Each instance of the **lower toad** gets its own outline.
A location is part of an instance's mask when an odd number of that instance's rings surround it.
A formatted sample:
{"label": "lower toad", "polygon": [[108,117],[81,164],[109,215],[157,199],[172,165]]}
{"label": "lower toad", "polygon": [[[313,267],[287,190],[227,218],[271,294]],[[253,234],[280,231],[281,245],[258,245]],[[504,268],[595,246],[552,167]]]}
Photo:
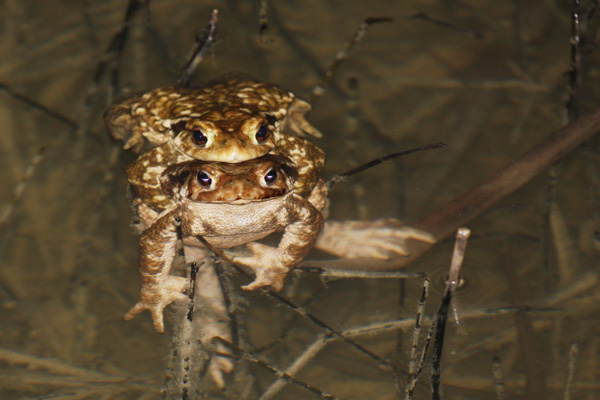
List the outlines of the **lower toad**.
{"label": "lower toad", "polygon": [[[252,268],[256,275],[255,280],[244,288],[250,290],[269,285],[275,290],[280,290],[288,271],[300,263],[313,246],[323,226],[323,216],[310,202],[292,191],[298,173],[293,164],[285,157],[268,155],[255,160],[234,164],[194,161],[177,164],[166,169],[161,178],[162,189],[175,200],[176,205],[163,212],[143,234],[140,244],[140,268],[142,279],[141,299],[126,315],[126,319],[130,319],[145,309],[150,310],[156,330],[163,332],[163,309],[173,301],[186,298],[184,292],[187,286],[186,279],[170,275],[177,240],[176,221],[180,223],[183,237],[201,236],[212,245],[218,248],[226,248],[247,244],[254,255],[235,260]],[[277,248],[251,242],[261,239],[276,231],[285,231]]]}
{"label": "lower toad", "polygon": [[[313,246],[334,255],[347,258],[370,258],[388,259],[393,253],[407,255],[405,241],[409,239],[433,242],[434,238],[428,233],[402,225],[398,220],[388,219],[369,221],[323,221],[322,212],[326,214],[328,206],[327,189],[321,179],[307,199],[297,194],[294,189],[297,173],[296,165],[284,156],[267,155],[258,159],[236,164],[214,162],[190,161],[172,165],[161,176],[162,191],[176,204],[159,215],[143,203],[137,204],[143,224],[147,227],[140,241],[140,267],[142,279],[141,300],[125,315],[128,320],[146,309],[150,310],[156,330],[163,333],[163,310],[170,302],[187,299],[184,293],[188,285],[186,279],[170,275],[177,239],[176,223],[180,224],[186,244],[202,246],[194,237],[201,236],[214,247],[223,248],[247,245],[253,255],[233,258],[235,262],[250,267],[256,274],[255,280],[243,288],[249,290],[269,285],[276,291],[281,289],[287,273],[304,259]],[[254,242],[276,231],[285,231],[277,248]]]}

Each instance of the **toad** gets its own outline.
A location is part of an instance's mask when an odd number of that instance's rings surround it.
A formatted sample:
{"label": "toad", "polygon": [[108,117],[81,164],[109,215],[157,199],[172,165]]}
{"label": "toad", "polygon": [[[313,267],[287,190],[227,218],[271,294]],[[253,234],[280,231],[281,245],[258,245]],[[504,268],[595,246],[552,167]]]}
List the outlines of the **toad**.
{"label": "toad", "polygon": [[[126,315],[127,321],[147,308],[151,313],[156,331],[164,332],[163,309],[173,301],[186,298],[184,292],[188,285],[186,279],[170,275],[177,239],[176,223],[179,223],[184,237],[202,236],[208,243],[218,248],[227,248],[247,244],[253,254],[247,257],[238,257],[236,261],[251,268],[255,273],[256,279],[244,288],[250,290],[269,285],[275,290],[280,290],[287,272],[301,262],[313,246],[323,225],[323,216],[309,201],[293,191],[298,172],[290,159],[275,155],[268,155],[257,159],[234,164],[214,162],[189,161],[170,166],[165,170],[160,179],[163,191],[174,199],[175,205],[160,214],[143,235],[140,242],[140,268],[142,283],[140,300]],[[277,248],[253,242],[267,236],[276,231],[285,231]]]}
{"label": "toad", "polygon": [[278,154],[289,158],[295,163],[299,173],[294,192],[306,197],[317,183],[325,163],[325,155],[319,148],[301,137],[307,135],[321,137],[320,133],[306,121],[305,115],[310,109],[310,105],[277,86],[245,78],[226,79],[198,88],[160,88],[115,104],[105,113],[105,119],[113,138],[125,140],[124,148],[136,151],[155,146],[130,166],[127,172],[135,196],[141,198],[145,204],[158,211],[171,207],[171,199],[162,192],[159,180],[162,173],[169,165],[192,160],[215,161],[236,163],[254,159],[266,154]]}
{"label": "toad", "polygon": [[[426,232],[403,226],[399,221],[388,219],[373,221],[327,221],[324,225],[321,211],[327,209],[327,189],[321,180],[307,200],[294,192],[297,170],[290,160],[282,156],[268,155],[255,160],[234,164],[214,162],[188,161],[168,167],[160,178],[162,189],[173,200],[174,206],[158,215],[146,206],[147,212],[143,215],[149,228],[144,232],[140,244],[140,270],[142,278],[141,300],[125,315],[128,321],[147,308],[151,312],[156,330],[163,333],[163,309],[173,301],[186,299],[184,292],[188,285],[185,279],[170,275],[177,240],[176,225],[180,224],[183,236],[188,239],[187,244],[200,245],[189,241],[190,237],[199,235],[216,248],[227,248],[246,244],[253,255],[233,258],[234,262],[250,267],[256,274],[255,281],[243,287],[249,291],[269,285],[276,291],[281,289],[287,273],[304,259],[313,246],[335,255],[350,258],[372,257],[386,260],[392,253],[407,254],[405,240],[411,239],[433,242],[433,237]],[[285,231],[277,248],[254,242],[276,231]]]}
{"label": "toad", "polygon": [[[136,153],[143,149],[165,143],[173,134],[172,127],[183,122],[191,132],[195,126],[204,130],[207,137],[204,160],[233,162],[256,158],[259,151],[252,146],[273,146],[273,140],[264,137],[261,143],[257,130],[252,129],[240,132],[230,132],[212,124],[215,114],[219,113],[227,117],[239,110],[244,111],[254,118],[282,121],[282,131],[289,135],[322,137],[317,129],[307,122],[304,116],[311,108],[308,103],[297,98],[294,94],[275,85],[255,80],[247,76],[234,77],[226,75],[203,86],[191,88],[158,88],[144,94],[133,96],[115,104],[106,111],[104,117],[112,136],[116,139],[125,141],[124,149],[133,149]],[[235,151],[243,151],[236,156]]]}

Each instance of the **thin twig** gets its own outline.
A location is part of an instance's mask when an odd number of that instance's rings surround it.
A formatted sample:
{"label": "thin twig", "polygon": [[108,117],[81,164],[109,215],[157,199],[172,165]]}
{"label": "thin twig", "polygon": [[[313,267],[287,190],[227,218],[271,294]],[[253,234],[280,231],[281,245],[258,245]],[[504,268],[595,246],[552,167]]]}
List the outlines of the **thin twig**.
{"label": "thin twig", "polygon": [[[550,234],[552,241],[557,268],[556,274],[558,276],[560,284],[565,286],[569,284],[577,274],[581,265],[579,261],[579,255],[577,247],[571,237],[568,224],[565,217],[559,206],[557,199],[554,196],[550,205],[549,222]],[[548,271],[548,274],[555,275],[553,272]],[[551,181],[548,186],[552,186]]]}
{"label": "thin twig", "polygon": [[33,108],[41,111],[47,114],[53,118],[65,124],[71,128],[76,129],[78,125],[75,121],[55,110],[33,99],[26,95],[16,91],[6,84],[0,82],[0,90],[6,91],[10,96],[19,101],[23,103],[28,105]]}
{"label": "thin twig", "polygon": [[405,400],[411,400],[417,383],[418,378],[417,371],[419,367],[417,361],[419,339],[422,321],[424,314],[429,287],[430,282],[429,278],[426,278],[423,284],[422,293],[417,305],[417,309],[413,331],[410,354],[409,361],[408,376],[406,390],[406,395]]}
{"label": "thin twig", "polygon": [[204,33],[202,37],[198,36],[194,47],[191,52],[187,62],[183,68],[177,81],[178,86],[183,87],[189,87],[191,77],[198,66],[202,61],[206,52],[207,52],[215,40],[218,18],[218,10],[214,9],[209,17]]}
{"label": "thin twig", "polygon": [[579,117],[578,92],[581,82],[581,76],[582,60],[581,49],[580,4],[580,0],[573,0],[571,14],[571,50],[570,67],[568,73],[568,96],[566,104],[567,116],[569,122]]}
{"label": "thin twig", "polygon": [[211,361],[212,353],[198,338],[197,328],[194,317],[198,300],[198,277],[197,273],[199,269],[209,267],[205,264],[210,262],[208,256],[202,260],[202,266],[198,267],[196,263],[191,263],[189,299],[185,306],[173,307],[174,311],[175,322],[173,326],[172,347],[173,354],[169,364],[170,372],[165,390],[165,396],[167,400],[191,399],[201,392],[204,379]]}
{"label": "thin twig", "polygon": [[[284,341],[293,331],[295,324],[299,318],[301,318],[298,314],[294,313],[286,317],[284,323],[277,338],[273,341],[262,346],[256,348],[251,352],[256,355],[263,353],[275,347],[276,345],[284,343]],[[302,308],[308,309],[314,304],[318,301],[321,293],[326,291],[325,285],[319,285],[318,289],[316,293],[312,293],[301,305]]]}
{"label": "thin twig", "polygon": [[554,256],[553,239],[556,240],[556,236],[553,236],[552,223],[552,214],[556,200],[556,193],[558,178],[558,169],[556,165],[552,165],[548,171],[546,186],[545,201],[543,213],[543,223],[541,239],[542,239],[543,273],[543,281],[546,289],[551,290],[555,285],[556,275],[552,270],[554,267]]}
{"label": "thin twig", "polygon": [[496,400],[506,400],[506,392],[504,380],[504,375],[502,370],[502,366],[500,357],[494,355],[492,366],[492,371],[494,380],[494,384],[496,395]]}
{"label": "thin twig", "polygon": [[[359,145],[359,121],[358,80],[355,76],[348,79],[347,86],[348,95],[345,104],[346,109],[344,121],[345,141],[346,152],[345,151],[348,168],[355,168],[358,164],[357,152],[360,152]],[[360,178],[356,178],[352,184],[351,190],[354,195],[357,212],[357,216],[359,220],[365,220],[369,219],[367,206],[365,196],[366,190]]]}
{"label": "thin twig", "polygon": [[455,245],[451,262],[451,264],[446,286],[444,296],[449,295],[451,298],[458,287],[460,279],[460,270],[461,270],[465,254],[467,243],[471,232],[467,227],[462,227],[457,230]]}
{"label": "thin twig", "polygon": [[427,354],[430,345],[438,322],[438,318],[433,318],[433,319],[427,333],[421,353],[417,363],[416,369],[414,373],[413,381],[411,390],[413,391],[416,386],[417,382],[424,367]]}
{"label": "thin twig", "polygon": [[352,38],[347,42],[342,50],[338,52],[334,60],[325,73],[325,76],[313,89],[308,102],[314,106],[327,87],[329,86],[336,72],[349,55],[350,50],[359,42],[361,41],[371,25],[382,22],[390,22],[394,19],[387,17],[377,17],[373,18],[366,18],[355,32]]}
{"label": "thin twig", "polygon": [[108,46],[102,54],[99,62],[94,71],[92,81],[87,91],[77,124],[77,135],[79,139],[74,147],[73,153],[76,159],[83,157],[84,143],[84,139],[87,135],[92,116],[92,104],[98,93],[98,87],[102,79],[108,71],[110,74],[111,91],[108,99],[112,103],[112,96],[116,95],[118,89],[117,84],[119,59],[121,56],[129,36],[131,25],[134,17],[143,5],[141,0],[129,0],[121,26],[119,30],[112,38]]}
{"label": "thin twig", "polygon": [[194,299],[196,292],[196,279],[198,271],[198,266],[196,262],[192,262],[190,266],[190,285],[188,297],[189,297],[188,308],[188,312],[186,316],[187,320],[193,323],[194,305]]}
{"label": "thin twig", "polygon": [[4,225],[7,222],[15,207],[21,198],[25,190],[28,181],[33,177],[36,168],[43,159],[44,148],[40,147],[36,152],[27,166],[24,171],[21,180],[14,186],[12,198],[9,203],[5,206],[0,215],[0,227]]}
{"label": "thin twig", "polygon": [[352,169],[344,173],[336,175],[330,178],[326,183],[327,188],[329,189],[336,183],[344,180],[350,176],[361,172],[365,170],[389,160],[413,153],[428,150],[446,147],[446,143],[437,143],[419,147],[404,151],[390,154],[383,156]]}
{"label": "thin twig", "polygon": [[[123,23],[120,31],[115,35],[111,44],[105,53],[105,66],[101,67],[102,62],[98,67],[103,69],[107,67],[108,71],[109,83],[108,101],[109,105],[120,91],[120,75],[121,71],[120,66],[121,57],[125,48],[126,43],[129,38],[131,31],[133,19],[142,6],[148,9],[149,5],[149,0],[132,0],[128,5]],[[97,75],[99,81],[101,76]]]}
{"label": "thin twig", "polygon": [[263,34],[268,27],[268,0],[258,0],[258,17],[259,31],[259,35],[262,37]]}
{"label": "thin twig", "polygon": [[[401,270],[394,271],[388,270],[381,271],[371,270],[349,270],[331,269],[326,266],[321,267],[304,267],[300,270],[319,275],[321,278],[330,279],[346,279],[350,278],[369,279],[393,279],[416,278],[421,278],[425,276],[425,274],[421,272],[412,272]],[[306,264],[310,264],[309,260]]]}
{"label": "thin twig", "polygon": [[[401,376],[403,357],[405,352],[404,345],[406,335],[404,331],[398,330],[395,336],[395,345],[392,360],[395,366],[394,385],[396,392],[396,398],[401,400],[404,389],[403,386],[407,381],[403,381]],[[405,315],[405,305],[407,292],[406,289],[406,279],[401,279],[397,281],[397,291],[398,295],[397,300],[397,312],[398,318],[403,318]]]}
{"label": "thin twig", "polygon": [[264,368],[275,374],[275,375],[284,379],[298,386],[319,396],[323,399],[336,399],[338,398],[302,381],[272,366],[266,362],[259,359],[240,348],[233,345],[220,337],[216,336],[214,340],[224,345],[236,353],[240,354],[243,358]]}
{"label": "thin twig", "polygon": [[126,381],[124,377],[106,375],[100,372],[72,366],[55,359],[47,358],[41,358],[21,353],[6,349],[0,349],[0,361],[12,365],[24,365],[31,369],[44,370],[54,374],[75,377],[83,381],[104,382],[121,382]]}
{"label": "thin twig", "polygon": [[568,358],[568,373],[567,380],[565,386],[563,400],[572,400],[572,389],[575,372],[576,363],[579,352],[579,343],[573,342],[570,346]]}
{"label": "thin twig", "polygon": [[519,310],[514,316],[514,322],[517,333],[517,340],[521,361],[523,366],[526,379],[526,395],[528,399],[535,400],[544,400],[548,398],[548,388],[547,383],[548,375],[546,370],[547,366],[544,362],[542,357],[546,351],[537,338],[538,334],[533,325],[532,317],[529,313],[527,308],[525,291],[521,288],[522,278],[519,272],[519,265],[513,254],[503,241],[497,247],[499,249],[498,256],[502,261],[504,271],[506,275],[506,281],[511,283],[508,286],[508,291],[510,295],[510,300]]}
{"label": "thin twig", "polygon": [[168,391],[172,394],[174,399],[180,395],[182,399],[187,399],[191,391],[191,385],[193,380],[190,375],[193,366],[191,365],[192,359],[191,355],[194,351],[194,342],[198,342],[193,336],[193,331],[192,327],[193,321],[196,278],[198,267],[196,263],[191,263],[189,298],[186,308],[182,313],[182,319],[175,324],[173,338],[172,336],[174,357],[171,369],[172,376],[170,378],[173,385],[170,387],[175,388]]}
{"label": "thin twig", "polygon": [[429,15],[423,12],[419,12],[406,17],[409,19],[419,19],[430,22],[443,27],[448,28],[452,30],[466,35],[473,38],[481,40],[485,38],[484,34],[468,28],[463,28],[449,22],[429,16]]}
{"label": "thin twig", "polygon": [[226,308],[227,317],[229,321],[231,334],[232,334],[232,344],[235,346],[239,346],[238,321],[236,316],[231,298],[232,291],[230,287],[230,284],[219,262],[215,261],[213,264],[216,274],[218,278]]}
{"label": "thin twig", "polygon": [[402,88],[407,89],[414,88],[448,90],[471,90],[494,91],[504,91],[511,90],[534,94],[535,93],[547,93],[551,91],[550,87],[542,83],[521,79],[510,79],[496,80],[492,79],[486,80],[468,80],[448,78],[444,79],[438,79],[403,77],[394,77],[394,87],[399,90]]}
{"label": "thin twig", "polygon": [[442,353],[448,312],[453,295],[459,283],[460,275],[470,231],[468,228],[463,227],[458,229],[456,236],[455,245],[445,291],[442,300],[441,304],[436,315],[437,326],[432,357],[431,378],[432,400],[440,400],[441,366]]}
{"label": "thin twig", "polygon": [[[287,375],[292,376],[298,373],[310,360],[314,359],[319,352],[331,341],[335,339],[325,334],[323,334],[310,345],[303,350],[301,355],[296,358],[286,369],[284,372]],[[263,391],[259,400],[268,400],[272,398],[283,389],[283,388],[289,381],[281,377],[278,377],[267,389]]]}
{"label": "thin twig", "polygon": [[108,150],[108,156],[102,167],[103,173],[102,181],[98,185],[98,192],[94,201],[93,207],[95,212],[90,212],[90,215],[84,231],[82,235],[83,238],[79,245],[79,253],[86,253],[87,250],[94,238],[92,234],[98,226],[105,216],[101,212],[102,207],[106,206],[106,199],[111,193],[110,191],[115,178],[116,166],[122,153],[120,147],[113,142]]}

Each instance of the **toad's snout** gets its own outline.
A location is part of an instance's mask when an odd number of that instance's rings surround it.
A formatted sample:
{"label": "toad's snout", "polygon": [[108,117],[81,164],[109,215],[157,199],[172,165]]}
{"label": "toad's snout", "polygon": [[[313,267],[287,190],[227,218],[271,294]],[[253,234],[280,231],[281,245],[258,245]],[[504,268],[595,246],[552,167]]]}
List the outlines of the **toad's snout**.
{"label": "toad's snout", "polygon": [[253,200],[262,198],[263,196],[262,192],[252,180],[245,178],[227,181],[222,187],[221,190],[226,198],[225,200],[230,201],[244,199],[249,200]]}

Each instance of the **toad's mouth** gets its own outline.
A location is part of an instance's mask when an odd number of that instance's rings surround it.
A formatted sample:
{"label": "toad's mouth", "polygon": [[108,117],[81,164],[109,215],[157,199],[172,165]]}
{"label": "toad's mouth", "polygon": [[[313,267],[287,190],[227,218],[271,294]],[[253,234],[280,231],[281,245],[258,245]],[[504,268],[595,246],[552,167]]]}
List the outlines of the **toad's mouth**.
{"label": "toad's mouth", "polygon": [[189,144],[186,135],[181,135],[173,138],[173,144],[179,153],[193,159],[211,162],[239,163],[256,159],[266,155],[274,148],[270,143],[261,144],[245,143],[236,143],[235,139],[221,141],[217,143],[213,143],[203,148]]}
{"label": "toad's mouth", "polygon": [[188,196],[189,199],[197,202],[214,203],[234,203],[238,204],[246,202],[265,200],[282,196],[289,192],[284,188],[258,188],[254,189],[246,189],[229,192],[221,191],[217,190],[213,191],[195,193]]}

